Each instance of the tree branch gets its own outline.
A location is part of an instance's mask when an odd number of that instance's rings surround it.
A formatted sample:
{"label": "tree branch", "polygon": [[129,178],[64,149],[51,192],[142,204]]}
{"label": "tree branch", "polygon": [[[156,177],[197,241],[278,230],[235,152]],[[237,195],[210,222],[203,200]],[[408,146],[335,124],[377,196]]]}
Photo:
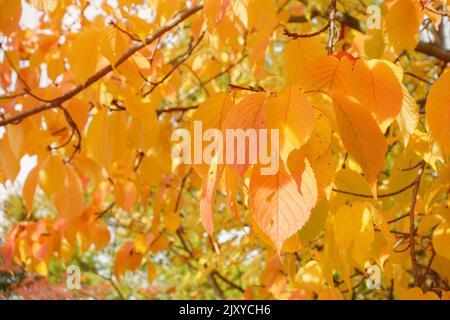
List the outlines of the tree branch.
{"label": "tree branch", "polygon": [[179,14],[166,25],[141,42],[137,42],[130,46],[114,65],[110,64],[104,67],[86,80],[85,82],[77,86],[63,95],[49,102],[43,104],[37,107],[0,121],[0,127],[10,124],[17,123],[28,117],[58,106],[67,101],[102,78],[125,62],[128,59],[141,49],[155,41],[179,24],[203,8],[204,6],[200,5],[188,9]]}
{"label": "tree branch", "polygon": [[189,48],[185,54],[178,60],[170,70],[170,71],[165,74],[161,79],[154,83],[152,83],[151,82],[152,86],[146,93],[144,93],[143,97],[145,97],[150,94],[161,84],[181,65],[188,59],[199,44],[203,38],[205,33],[203,32],[195,44],[190,43]]}

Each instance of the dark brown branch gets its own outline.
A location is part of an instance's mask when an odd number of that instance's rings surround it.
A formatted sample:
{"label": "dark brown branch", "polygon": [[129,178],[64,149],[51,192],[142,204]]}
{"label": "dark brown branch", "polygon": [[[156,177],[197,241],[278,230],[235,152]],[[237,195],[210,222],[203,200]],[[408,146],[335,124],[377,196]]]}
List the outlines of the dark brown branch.
{"label": "dark brown branch", "polygon": [[114,200],[109,206],[108,204],[108,207],[102,211],[97,213],[97,215],[96,219],[100,219],[101,218],[114,207],[116,203],[115,202]]}
{"label": "dark brown branch", "polygon": [[209,279],[212,285],[213,289],[216,294],[220,299],[225,300],[226,298],[223,291],[218,284],[216,279],[214,273],[210,273],[208,276]]}
{"label": "dark brown branch", "polygon": [[264,88],[263,88],[259,86],[253,87],[255,86],[244,86],[233,84],[229,84],[229,88],[233,90],[242,90],[256,92],[264,92]]}
{"label": "dark brown branch", "polygon": [[198,105],[196,105],[194,106],[176,107],[169,108],[165,109],[160,109],[156,110],[157,115],[163,114],[164,113],[181,112],[185,112],[190,110],[197,109],[198,107]]}
{"label": "dark brown branch", "polygon": [[216,270],[215,269],[212,273],[216,276],[221,280],[230,286],[230,287],[235,289],[241,292],[242,293],[246,292],[245,291],[242,287],[238,285],[226,278],[222,275]]}
{"label": "dark brown branch", "polygon": [[133,169],[136,173],[139,168],[145,155],[145,153],[141,150],[137,152],[136,161],[136,162]]}
{"label": "dark brown branch", "polygon": [[317,31],[312,33],[304,34],[300,34],[292,32],[289,31],[287,27],[284,26],[284,30],[283,34],[292,39],[305,38],[309,38],[314,37],[319,35],[328,29],[330,25],[330,23],[329,21],[326,25]]}
{"label": "dark brown branch", "polygon": [[85,82],[77,86],[63,95],[49,102],[1,121],[0,122],[0,127],[10,124],[17,123],[28,117],[59,106],[95,83],[121,65],[137,52],[146,46],[158,39],[183,21],[202,9],[203,5],[199,5],[186,10],[179,14],[166,25],[141,42],[137,42],[130,46],[114,65],[110,64],[104,67],[86,80]]}
{"label": "dark brown branch", "polygon": [[[384,198],[397,195],[407,190],[415,185],[416,181],[413,181],[413,182],[402,188],[396,191],[390,193],[378,195],[377,198]],[[335,193],[340,193],[353,196],[364,198],[373,198],[373,195],[363,194],[346,191],[333,188],[332,191],[337,192]]]}
{"label": "dark brown branch", "polygon": [[174,212],[178,212],[181,201],[183,191],[187,180],[190,175],[193,171],[193,168],[191,167],[188,172],[184,175],[181,181],[180,188],[176,201],[175,205]]}
{"label": "dark brown branch", "polygon": [[77,153],[81,151],[81,146],[82,136],[80,131],[76,123],[72,117],[68,110],[60,105],[59,107],[63,112],[66,120],[69,125],[72,129],[72,133],[68,141],[69,142],[75,135],[77,138],[77,143],[73,145],[74,149],[69,157],[65,162],[67,163],[71,161],[75,155]]}
{"label": "dark brown branch", "polygon": [[26,95],[27,93],[28,92],[24,91],[23,92],[11,94],[10,95],[6,95],[0,96],[0,100],[3,100],[12,99]]}
{"label": "dark brown branch", "polygon": [[417,168],[421,165],[422,165],[423,161],[418,162],[417,164],[410,167],[401,169],[401,171],[409,171],[413,170]]}
{"label": "dark brown branch", "polygon": [[110,20],[109,23],[111,25],[121,32],[128,36],[131,40],[139,42],[143,41],[126,30],[122,28],[118,25],[112,20]]}

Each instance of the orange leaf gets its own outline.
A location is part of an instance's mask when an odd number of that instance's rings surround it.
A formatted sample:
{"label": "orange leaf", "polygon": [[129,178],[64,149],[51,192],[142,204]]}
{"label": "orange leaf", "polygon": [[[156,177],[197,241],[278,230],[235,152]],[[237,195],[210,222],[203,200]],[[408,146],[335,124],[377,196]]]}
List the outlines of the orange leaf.
{"label": "orange leaf", "polygon": [[260,175],[260,166],[256,166],[252,174],[250,182],[250,195],[251,211],[254,219],[265,233],[271,238],[279,252],[281,251],[284,241],[301,229],[309,218],[312,209],[315,205],[316,197],[311,197],[310,189],[311,190],[316,188],[311,168],[305,169],[301,174],[301,185],[299,186],[295,177],[287,172],[282,168],[276,175]]}

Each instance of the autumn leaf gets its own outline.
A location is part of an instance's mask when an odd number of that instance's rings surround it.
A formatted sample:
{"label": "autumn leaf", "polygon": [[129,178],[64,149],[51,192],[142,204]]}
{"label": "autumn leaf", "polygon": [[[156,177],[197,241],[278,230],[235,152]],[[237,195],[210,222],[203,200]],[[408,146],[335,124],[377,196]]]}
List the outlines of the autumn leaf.
{"label": "autumn leaf", "polygon": [[419,27],[423,19],[424,11],[422,10],[418,1],[410,0],[397,0],[390,8],[387,14],[385,24],[385,29],[390,40],[396,52],[399,53],[405,49],[410,51],[414,49],[418,42]]}
{"label": "autumn leaf", "polygon": [[271,239],[275,244],[279,253],[283,244],[290,236],[302,228],[308,219],[315,204],[316,199],[311,198],[310,190],[315,188],[315,181],[310,168],[304,170],[298,178],[302,180],[298,186],[296,179],[282,168],[276,175],[262,175],[259,171],[260,167],[256,166],[253,170],[250,187],[251,210],[253,217],[260,227]]}
{"label": "autumn leaf", "polygon": [[292,150],[299,148],[306,143],[313,130],[313,110],[311,105],[305,96],[298,87],[292,86],[285,89],[276,96],[269,99],[266,110],[266,122],[267,128],[279,130],[280,140],[280,153],[283,160],[287,161],[289,155]]}
{"label": "autumn leaf", "polygon": [[333,92],[334,106],[339,133],[345,147],[349,153],[360,165],[371,187],[372,194],[376,199],[377,193],[377,176],[382,167],[384,162],[384,158],[387,148],[385,139],[374,119],[372,117],[356,99],[344,95],[339,92]]}
{"label": "autumn leaf", "polygon": [[378,123],[382,124],[387,121],[390,123],[400,112],[403,99],[403,93],[401,83],[388,65],[382,60],[372,60],[366,61],[360,58],[355,64],[353,69],[354,93],[354,97],[373,114]]}

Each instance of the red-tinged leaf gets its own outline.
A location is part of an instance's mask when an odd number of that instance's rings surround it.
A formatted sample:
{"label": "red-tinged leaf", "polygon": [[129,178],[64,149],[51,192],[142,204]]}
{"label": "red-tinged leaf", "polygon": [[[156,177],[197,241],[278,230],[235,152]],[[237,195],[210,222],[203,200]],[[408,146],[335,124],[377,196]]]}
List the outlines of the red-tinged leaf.
{"label": "red-tinged leaf", "polygon": [[[229,110],[223,124],[223,136],[225,140],[224,147],[225,152],[233,161],[226,161],[227,163],[231,162],[230,167],[241,176],[243,176],[250,166],[253,164],[250,157],[250,151],[256,151],[256,156],[258,153],[258,149],[254,150],[251,150],[249,141],[251,140],[246,136],[244,142],[236,138],[233,141],[232,145],[227,143],[226,135],[227,129],[232,129],[236,134],[240,128],[245,132],[249,129],[254,129],[256,130],[265,128],[265,110],[267,99],[267,95],[264,93],[254,93],[244,98],[240,103]],[[243,161],[238,158],[238,152],[244,152],[245,154]],[[255,142],[257,147],[259,144],[258,133]],[[231,151],[234,153],[234,157],[228,155]]]}

